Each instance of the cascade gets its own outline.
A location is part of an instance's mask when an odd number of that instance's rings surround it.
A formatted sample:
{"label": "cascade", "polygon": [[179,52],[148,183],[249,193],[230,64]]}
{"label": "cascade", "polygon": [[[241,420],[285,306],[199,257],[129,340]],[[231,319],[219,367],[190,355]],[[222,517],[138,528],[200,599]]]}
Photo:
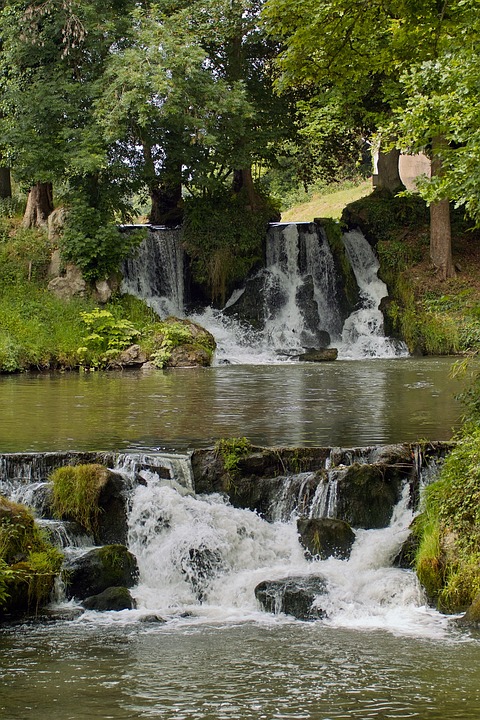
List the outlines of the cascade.
{"label": "cascade", "polygon": [[[261,623],[281,620],[260,611],[253,591],[260,582],[292,577],[324,577],[327,588],[319,600],[326,617],[321,621],[333,626],[382,627],[400,632],[418,632],[423,625],[428,633],[438,621],[438,615],[425,609],[423,595],[414,574],[391,566],[391,562],[408,535],[413,513],[411,506],[411,488],[407,471],[402,493],[388,527],[372,530],[355,529],[356,538],[349,559],[306,560],[297,535],[296,517],[336,517],[336,486],[349,464],[365,464],[393,454],[396,446],[351,449],[333,448],[317,471],[290,474],[284,478],[268,521],[249,509],[233,507],[224,494],[195,495],[190,455],[143,453],[103,454],[111,466],[129,480],[130,495],[128,503],[128,546],[137,558],[140,574],[138,585],[132,590],[137,602],[137,610],[127,611],[132,620],[159,615],[180,622],[227,622],[251,619]],[[1,466],[10,468],[10,477],[1,476],[4,489],[10,481],[12,495],[35,504],[39,486],[48,479],[37,477],[32,484],[23,477],[14,479],[13,460],[17,460],[24,476],[36,474],[27,470],[26,456],[0,456]],[[72,524],[42,519],[42,524],[54,541],[71,555],[85,552],[92,544],[91,537],[79,534]],[[439,452],[427,456],[418,452],[412,460],[412,467],[421,484],[431,474]],[[42,458],[30,454],[31,467],[42,467]],[[57,462],[64,465],[65,455],[58,454]],[[51,466],[53,454],[46,454]],[[75,454],[75,459],[81,462],[81,454]],[[311,493],[316,482],[317,492]]]}
{"label": "cascade", "polygon": [[[184,308],[184,253],[180,241],[180,233],[178,229],[152,226],[148,228],[148,234],[134,254],[124,262],[122,292],[131,294],[144,300],[163,318],[170,315],[183,316]],[[125,226],[127,232],[129,226]]]}
{"label": "cascade", "polygon": [[344,245],[347,253],[360,290],[361,302],[361,307],[350,314],[343,327],[339,355],[344,358],[386,357],[407,356],[408,352],[405,345],[384,336],[383,315],[379,308],[381,300],[388,295],[386,284],[378,278],[379,263],[371,246],[359,230],[353,230],[343,235]]}
{"label": "cascade", "polygon": [[[331,346],[338,347],[340,359],[407,356],[406,346],[383,336],[383,317],[379,307],[381,299],[387,295],[386,285],[377,277],[378,262],[370,245],[360,231],[351,231],[343,236],[344,246],[358,285],[360,296],[359,306],[349,314],[346,310],[347,303],[324,229],[317,223],[271,224],[266,240],[266,265],[253,277],[247,280],[243,289],[235,291],[222,311],[207,308],[191,317],[212,332],[217,342],[216,362],[265,363],[282,362],[303,353],[305,349]],[[152,228],[136,253],[124,263],[122,290],[145,300],[162,318],[171,315],[183,316],[185,311],[185,264],[179,229]]]}

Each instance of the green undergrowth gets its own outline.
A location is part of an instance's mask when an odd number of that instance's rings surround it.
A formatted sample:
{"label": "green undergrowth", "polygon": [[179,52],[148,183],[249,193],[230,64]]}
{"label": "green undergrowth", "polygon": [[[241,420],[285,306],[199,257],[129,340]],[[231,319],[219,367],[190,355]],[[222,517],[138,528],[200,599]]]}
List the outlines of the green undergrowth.
{"label": "green undergrowth", "polygon": [[50,479],[53,484],[53,511],[55,516],[61,519],[66,519],[78,522],[86,531],[94,534],[97,529],[101,510],[99,504],[99,498],[108,476],[108,471],[104,466],[97,464],[83,464],[75,466],[67,466],[58,468],[51,474]]}
{"label": "green undergrowth", "polygon": [[439,480],[428,487],[425,495],[423,512],[416,524],[416,532],[420,540],[416,558],[416,568],[419,579],[424,586],[430,599],[444,612],[458,612],[467,608],[480,591],[480,427],[467,425],[453,450],[446,459]]}
{"label": "green undergrowth", "polygon": [[62,554],[51,544],[38,526],[30,510],[24,506],[12,502],[0,495],[0,614],[7,612],[17,613],[36,610],[50,598],[55,579],[59,572],[63,559]]}

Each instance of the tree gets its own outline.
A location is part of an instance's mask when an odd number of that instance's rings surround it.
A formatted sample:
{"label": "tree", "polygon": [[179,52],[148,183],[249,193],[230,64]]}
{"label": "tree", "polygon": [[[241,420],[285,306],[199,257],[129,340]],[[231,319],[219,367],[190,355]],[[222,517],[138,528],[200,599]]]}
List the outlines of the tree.
{"label": "tree", "polygon": [[1,154],[10,164],[17,179],[25,187],[31,187],[24,224],[42,224],[52,209],[52,186],[63,184],[68,192],[77,189],[88,176],[103,172],[108,165],[108,150],[101,140],[101,135],[92,128],[92,109],[98,80],[102,73],[104,60],[114,42],[120,43],[125,24],[124,15],[127,0],[109,0],[100,6],[96,1],[81,3],[76,0],[47,0],[41,3],[12,0],[5,4],[1,12],[3,42],[0,57],[0,80],[3,92],[0,124],[2,140]]}
{"label": "tree", "polygon": [[[270,31],[282,37],[285,47],[280,57],[279,65],[281,72],[280,87],[304,84],[317,87],[319,93],[329,92],[333,86],[352,108],[363,117],[365,127],[369,127],[371,132],[390,125],[393,110],[404,107],[402,74],[413,65],[433,60],[450,44],[452,34],[460,34],[465,26],[466,15],[463,2],[450,9],[447,3],[434,0],[422,0],[414,3],[404,0],[385,3],[381,0],[363,0],[352,3],[346,0],[267,0],[265,15]],[[454,271],[448,259],[451,255],[451,240],[449,224],[445,222],[445,212],[438,213],[433,206],[431,217],[431,252],[434,263],[439,265],[443,276],[451,275]],[[388,163],[390,178],[386,183],[387,189],[395,191],[399,178]],[[385,159],[396,161],[396,153],[392,153],[390,158],[381,158],[381,165]],[[390,140],[396,145],[397,138]]]}

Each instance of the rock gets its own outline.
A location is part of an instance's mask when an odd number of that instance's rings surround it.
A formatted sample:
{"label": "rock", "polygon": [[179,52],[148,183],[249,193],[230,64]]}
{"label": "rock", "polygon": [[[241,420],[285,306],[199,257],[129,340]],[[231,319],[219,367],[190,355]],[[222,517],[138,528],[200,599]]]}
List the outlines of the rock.
{"label": "rock", "polygon": [[121,351],[115,359],[114,364],[115,366],[126,367],[136,367],[141,366],[147,361],[147,357],[138,344],[134,344],[122,351]]}
{"label": "rock", "polygon": [[66,207],[61,206],[54,209],[52,213],[48,216],[47,224],[48,230],[48,238],[51,243],[57,242],[62,235],[66,220],[67,212]]}
{"label": "rock", "polygon": [[328,518],[302,518],[297,520],[297,527],[300,542],[307,552],[305,554],[308,559],[315,558],[326,559],[332,556],[342,559],[347,559],[350,555],[351,549],[355,539],[355,534],[347,522],[338,519]]}
{"label": "rock", "polygon": [[108,545],[101,547],[95,548],[67,563],[64,568],[62,575],[66,588],[66,594],[68,598],[83,599],[93,595],[98,595],[108,588],[114,586],[133,587],[138,577],[138,567],[135,557],[122,545]]}
{"label": "rock", "polygon": [[404,542],[392,563],[393,566],[403,569],[414,569],[416,555],[420,542],[418,536],[411,532],[408,537]]}
{"label": "rock", "polygon": [[[266,291],[268,274],[264,269],[253,277],[249,278],[245,281],[245,286],[243,292],[235,302],[223,309],[222,313],[227,316],[234,316],[241,322],[247,324],[256,330],[263,330],[267,315],[267,310],[265,302],[263,300]],[[273,299],[274,305],[279,305],[280,299]]]}
{"label": "rock", "polygon": [[475,597],[472,603],[467,610],[464,615],[457,620],[457,623],[461,625],[478,629],[480,628],[480,592]]}
{"label": "rock", "polygon": [[337,359],[338,354],[338,350],[335,348],[327,348],[323,349],[310,349],[306,352],[298,356],[298,361],[313,362],[319,362],[332,361]]}
{"label": "rock", "polygon": [[71,264],[67,264],[65,270],[65,275],[53,279],[49,282],[48,287],[49,291],[55,295],[60,299],[65,300],[69,300],[76,296],[83,297],[86,291],[86,284],[80,269],[75,265]]}
{"label": "rock", "polygon": [[205,598],[205,592],[207,584],[216,576],[217,576],[223,567],[223,561],[221,553],[217,550],[202,545],[202,546],[190,548],[187,553],[181,559],[181,571],[185,575],[192,586],[197,598],[201,603]]}
{"label": "rock", "polygon": [[87,610],[104,611],[118,611],[135,609],[136,605],[135,601],[127,587],[109,587],[101,593],[85,598],[82,603],[83,607]]}
{"label": "rock", "polygon": [[52,253],[50,261],[47,272],[48,276],[52,278],[56,278],[61,275],[62,263],[61,254],[59,249],[55,249]]}
{"label": "rock", "polygon": [[128,530],[127,510],[129,486],[128,482],[125,477],[106,468],[105,469],[104,480],[101,487],[98,502],[101,511],[99,515],[97,527],[95,533],[95,542],[100,545],[110,545],[115,544],[126,545]]}
{"label": "rock", "polygon": [[326,612],[315,604],[316,597],[326,594],[326,580],[320,575],[310,575],[290,577],[277,580],[271,580],[263,581],[255,587],[255,596],[262,606],[267,612],[278,614],[283,613],[291,615],[300,620],[313,620],[325,617]]}
{"label": "rock", "polygon": [[203,347],[195,344],[185,344],[172,350],[170,358],[167,363],[169,367],[208,367],[211,363],[211,353]]}
{"label": "rock", "polygon": [[355,463],[351,466],[335,468],[329,472],[331,479],[337,481],[337,497],[335,515],[349,523],[351,527],[368,529],[383,528],[389,525],[394,507],[400,499],[405,473],[405,469],[401,466],[377,464],[367,464]]}
{"label": "rock", "polygon": [[107,280],[97,280],[95,283],[95,289],[94,296],[97,301],[101,304],[106,304],[111,298],[112,294],[112,290]]}

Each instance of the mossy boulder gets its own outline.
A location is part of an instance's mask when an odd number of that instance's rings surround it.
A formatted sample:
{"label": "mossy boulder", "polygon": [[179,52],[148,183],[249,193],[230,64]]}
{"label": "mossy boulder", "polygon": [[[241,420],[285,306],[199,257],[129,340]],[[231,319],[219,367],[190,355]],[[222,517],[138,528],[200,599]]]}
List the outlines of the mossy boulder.
{"label": "mossy boulder", "polygon": [[210,366],[216,346],[214,336],[200,325],[188,319],[181,319],[171,316],[159,323],[159,328],[151,340],[151,348],[149,354],[149,360],[157,367],[177,367]]}
{"label": "mossy boulder", "polygon": [[25,507],[0,496],[0,616],[18,616],[31,611],[35,612],[48,601],[63,559],[60,552],[44,539],[30,511]]}
{"label": "mossy boulder", "polygon": [[342,559],[347,559],[350,555],[351,549],[355,540],[355,534],[347,522],[333,518],[301,518],[297,520],[297,528],[299,535],[299,541],[305,550],[305,554],[308,559],[318,558],[323,560],[333,556]]}
{"label": "mossy boulder", "polygon": [[93,549],[69,562],[64,568],[63,577],[65,583],[67,597],[81,599],[100,594],[106,589],[114,586],[133,587],[138,578],[138,567],[136,559],[123,545],[113,544]]}
{"label": "mossy boulder", "polygon": [[98,611],[102,612],[107,611],[118,611],[135,609],[136,605],[135,601],[127,587],[110,587],[98,594],[88,597],[83,600],[82,604],[85,609]]}
{"label": "mossy boulder", "polygon": [[480,592],[475,597],[473,601],[463,616],[456,621],[461,625],[478,629],[480,628]]}
{"label": "mossy boulder", "polygon": [[325,616],[325,611],[318,605],[318,597],[326,593],[326,580],[320,575],[295,576],[274,580],[263,581],[255,587],[255,596],[265,611],[273,614],[285,613],[301,620],[315,620]]}

